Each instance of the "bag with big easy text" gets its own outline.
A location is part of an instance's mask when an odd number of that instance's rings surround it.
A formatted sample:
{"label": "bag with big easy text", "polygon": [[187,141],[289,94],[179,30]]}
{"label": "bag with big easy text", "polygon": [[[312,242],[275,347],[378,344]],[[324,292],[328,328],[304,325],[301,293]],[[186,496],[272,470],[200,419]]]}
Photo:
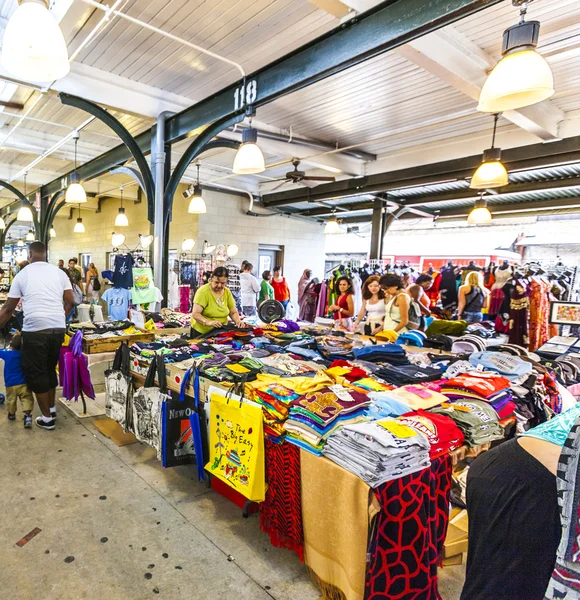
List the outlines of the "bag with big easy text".
{"label": "bag with big easy text", "polygon": [[258,405],[240,398],[227,397],[213,390],[210,396],[210,449],[209,460],[205,468],[212,475],[218,478],[250,500],[256,502],[262,502],[265,498],[265,458],[262,408]]}

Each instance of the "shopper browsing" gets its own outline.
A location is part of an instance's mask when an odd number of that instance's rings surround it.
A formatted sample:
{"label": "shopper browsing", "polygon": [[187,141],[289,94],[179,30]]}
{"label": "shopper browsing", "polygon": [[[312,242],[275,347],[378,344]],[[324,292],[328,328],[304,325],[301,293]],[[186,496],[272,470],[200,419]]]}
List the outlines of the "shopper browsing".
{"label": "shopper browsing", "polygon": [[394,331],[399,334],[408,332],[409,316],[409,311],[411,300],[410,296],[405,292],[404,285],[402,278],[395,274],[389,273],[384,275],[380,279],[380,286],[385,291],[386,297],[385,317],[383,328],[384,331]]}
{"label": "shopper browsing", "polygon": [[213,272],[209,282],[198,289],[194,297],[191,324],[192,329],[191,334],[204,334],[213,329],[223,327],[230,318],[237,327],[245,327],[237,310],[232,293],[227,287],[229,272],[225,267],[218,267]]}
{"label": "shopper browsing", "polygon": [[353,331],[357,332],[362,321],[367,316],[364,327],[364,333],[367,335],[375,335],[383,330],[383,326],[385,318],[385,312],[386,308],[385,301],[385,293],[381,288],[379,282],[381,278],[377,275],[373,275],[366,280],[362,287],[362,296],[363,300],[361,309],[354,323]]}
{"label": "shopper browsing", "polygon": [[64,338],[66,317],[71,313],[74,303],[71,283],[63,271],[46,262],[46,246],[40,242],[33,242],[29,248],[29,256],[30,264],[14,278],[6,302],[0,310],[0,327],[7,323],[21,298],[24,315],[24,321],[22,337],[22,368],[28,388],[35,393],[42,416],[36,419],[36,423],[39,427],[51,430],[55,428],[56,411],[55,406],[55,392],[57,385],[56,367]]}
{"label": "shopper browsing", "polygon": [[94,302],[98,302],[99,298],[99,293],[101,286],[99,279],[99,273],[94,263],[90,262],[86,274],[86,292],[88,300]]}
{"label": "shopper browsing", "polygon": [[259,295],[258,304],[262,304],[266,300],[275,298],[274,290],[270,282],[271,282],[272,276],[271,271],[267,270],[262,273],[262,282],[261,282]]}
{"label": "shopper browsing", "polygon": [[290,300],[290,293],[288,285],[285,278],[282,275],[282,270],[280,266],[276,266],[274,269],[274,275],[271,284],[274,290],[274,296],[276,300],[280,302],[283,306],[286,311],[287,306]]}
{"label": "shopper browsing", "polygon": [[240,275],[240,284],[242,311],[245,316],[256,316],[256,307],[257,295],[261,290],[260,285],[253,274],[253,266],[250,262],[245,262],[242,267]]}
{"label": "shopper browsing", "polygon": [[353,287],[352,280],[346,276],[342,276],[337,281],[337,286],[339,293],[336,303],[329,306],[329,312],[332,312],[334,320],[337,321],[337,325],[350,331],[352,327],[352,318],[354,314],[354,310]]}
{"label": "shopper browsing", "polygon": [[23,373],[21,361],[21,336],[18,334],[12,338],[10,345],[10,349],[4,349],[0,350],[0,360],[4,360],[4,378],[6,389],[8,419],[12,421],[16,420],[17,402],[19,397],[24,415],[24,428],[30,428],[32,424],[32,412],[34,404],[34,399],[32,394],[26,385],[26,381]]}
{"label": "shopper browsing", "polygon": [[483,314],[482,310],[488,306],[490,292],[484,287],[482,274],[478,271],[473,271],[468,273],[465,284],[459,287],[458,306],[457,318],[462,319],[469,323],[476,323],[483,321]]}

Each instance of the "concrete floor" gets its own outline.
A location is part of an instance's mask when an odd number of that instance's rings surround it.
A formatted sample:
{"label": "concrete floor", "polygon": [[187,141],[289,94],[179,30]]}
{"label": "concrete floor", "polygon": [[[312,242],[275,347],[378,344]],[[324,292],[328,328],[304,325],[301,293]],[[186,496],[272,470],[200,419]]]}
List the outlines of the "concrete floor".
{"label": "concrete floor", "polygon": [[[193,467],[163,469],[151,449],[139,444],[119,448],[98,432],[90,419],[79,420],[59,405],[57,431],[24,430],[19,413],[16,422],[8,422],[3,404],[0,408],[0,506],[0,587],[2,600],[138,600],[157,597],[173,600],[187,598],[202,600],[236,599],[317,600],[320,594],[310,582],[305,569],[293,553],[271,547],[266,535],[260,532],[257,515],[243,520],[239,509],[216,493],[197,483]],[[464,574],[463,566],[441,569],[440,590],[444,600],[458,600]],[[15,543],[36,528],[43,530],[22,548]]]}

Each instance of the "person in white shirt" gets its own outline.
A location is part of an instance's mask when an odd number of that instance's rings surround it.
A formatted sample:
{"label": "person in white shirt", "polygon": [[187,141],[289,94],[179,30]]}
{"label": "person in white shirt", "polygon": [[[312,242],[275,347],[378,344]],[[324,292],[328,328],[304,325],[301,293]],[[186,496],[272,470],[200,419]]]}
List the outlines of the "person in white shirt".
{"label": "person in white shirt", "polygon": [[255,316],[256,314],[257,295],[260,291],[260,284],[253,274],[253,265],[245,260],[242,266],[240,276],[241,300],[243,314],[247,316]]}
{"label": "person in white shirt", "polygon": [[56,411],[55,406],[55,391],[58,384],[56,370],[65,333],[66,317],[73,311],[74,303],[71,282],[64,272],[57,267],[46,262],[46,246],[40,242],[33,242],[29,249],[29,265],[15,276],[8,294],[8,299],[0,310],[0,327],[7,323],[22,298],[24,321],[22,336],[22,368],[28,388],[35,393],[42,416],[36,419],[36,423],[39,427],[50,430],[55,428]]}

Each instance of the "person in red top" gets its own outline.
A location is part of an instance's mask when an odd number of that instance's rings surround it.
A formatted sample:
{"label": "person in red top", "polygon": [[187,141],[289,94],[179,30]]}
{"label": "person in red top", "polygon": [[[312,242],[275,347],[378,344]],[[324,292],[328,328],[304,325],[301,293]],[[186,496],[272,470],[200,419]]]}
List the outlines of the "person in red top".
{"label": "person in red top", "polygon": [[335,321],[338,321],[337,325],[345,328],[350,331],[352,327],[352,318],[354,315],[353,284],[351,279],[345,276],[341,276],[337,282],[337,287],[340,294],[337,299],[336,303],[329,306],[329,312],[333,312],[333,317]]}
{"label": "person in red top", "polygon": [[273,271],[274,275],[271,284],[274,290],[274,294],[275,300],[279,301],[284,307],[285,310],[290,300],[290,293],[288,285],[285,279],[282,275],[281,266],[276,266]]}

